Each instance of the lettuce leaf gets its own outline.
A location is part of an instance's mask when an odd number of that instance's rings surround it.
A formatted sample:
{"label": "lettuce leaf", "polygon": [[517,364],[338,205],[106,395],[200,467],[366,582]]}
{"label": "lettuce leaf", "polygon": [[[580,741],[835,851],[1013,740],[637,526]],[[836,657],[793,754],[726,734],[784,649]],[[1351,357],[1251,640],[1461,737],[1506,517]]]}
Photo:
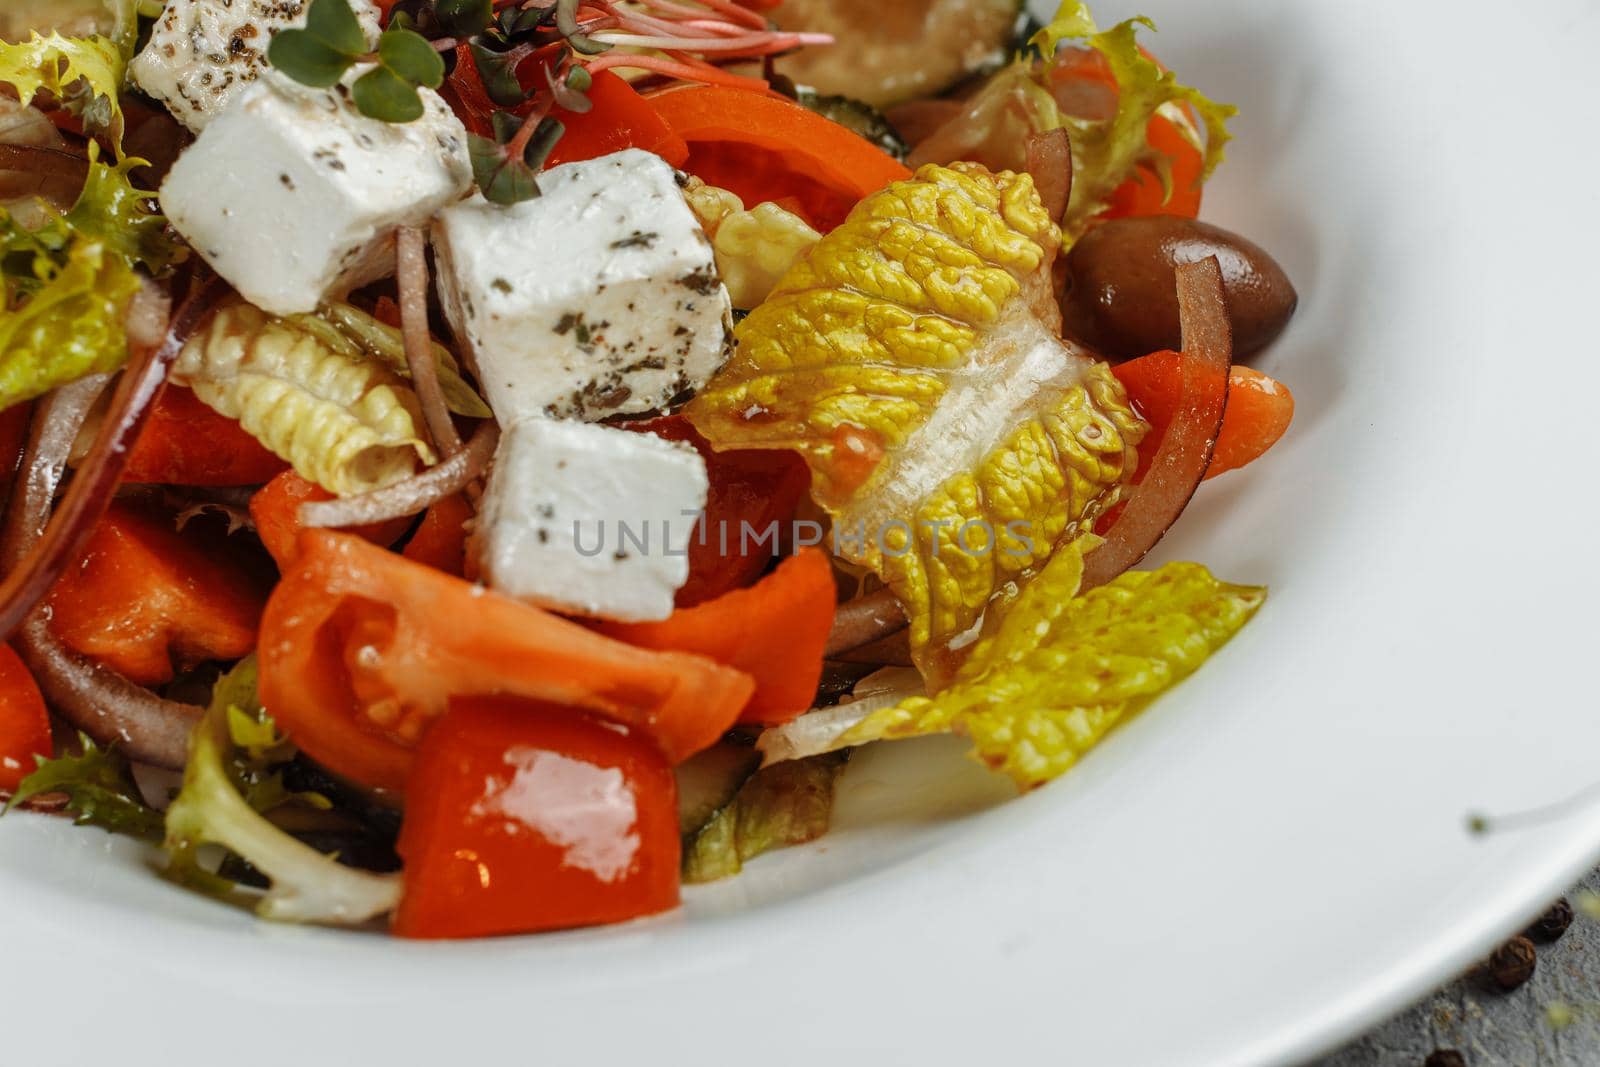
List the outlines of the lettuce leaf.
{"label": "lettuce leaf", "polygon": [[1206,156],[1201,181],[1208,179],[1222,161],[1229,138],[1226,121],[1237,113],[1237,108],[1213,102],[1196,88],[1180,84],[1176,77],[1142,52],[1136,37],[1140,26],[1155,31],[1155,23],[1144,17],[1127,20],[1106,31],[1100,31],[1083,0],[1066,0],[1050,23],[1029,42],[1046,57],[1053,57],[1064,42],[1082,43],[1102,55],[1118,87],[1117,109],[1110,118],[1086,118],[1059,111],[1061,125],[1067,129],[1073,147],[1074,179],[1064,228],[1071,237],[1081,233],[1091,219],[1109,205],[1111,194],[1141,166],[1150,167],[1160,178],[1169,197],[1173,186],[1168,159],[1148,145],[1147,124],[1161,109],[1187,105],[1199,116],[1207,131],[1203,145],[1188,121],[1173,124]]}
{"label": "lettuce leaf", "polygon": [[837,752],[800,760],[779,763],[755,773],[724,808],[719,811],[686,844],[683,863],[683,881],[691,884],[709,882],[738,874],[744,863],[768,851],[813,841],[826,833],[830,824],[836,778],[842,769],[846,754]]}
{"label": "lettuce leaf", "polygon": [[231,900],[236,886],[200,861],[203,846],[218,845],[230,851],[268,879],[271,887],[258,899],[255,911],[264,918],[282,921],[358,924],[392,909],[400,898],[399,876],[373,874],[344,866],[277,828],[261,814],[288,799],[277,767],[291,750],[271,723],[257,697],[257,670],[253,655],[217,681],[208,712],[193,732],[182,789],[166,813],[164,846],[169,856],[168,875],[183,885]]}
{"label": "lettuce leaf", "polygon": [[[1182,84],[1141,50],[1137,38],[1139,28],[1156,29],[1148,18],[1129,19],[1102,33],[1082,0],[1065,0],[1050,23],[1032,37],[1029,43],[1046,62],[1042,65],[1028,52],[994,75],[967,103],[962,113],[926,139],[911,155],[912,164],[974,159],[995,170],[1024,170],[1028,135],[1065,128],[1073,148],[1073,184],[1063,230],[1069,242],[1082,234],[1109,204],[1112,193],[1144,166],[1156,175],[1170,198],[1173,182],[1169,159],[1148,144],[1148,124],[1159,112],[1174,120],[1174,127],[1206,156],[1202,181],[1222,162],[1229,135],[1226,124],[1238,109],[1213,102],[1196,89]],[[1069,43],[1098,53],[1117,88],[1115,107],[1108,114],[1080,115],[1064,111],[1053,94],[1048,70],[1060,46]],[[1207,131],[1203,141],[1186,111],[1191,107]]]}
{"label": "lettuce leaf", "polygon": [[106,136],[119,151],[125,122],[119,99],[132,40],[124,33],[125,42],[102,36],[72,38],[53,32],[47,37],[34,32],[28,41],[13,44],[0,41],[0,84],[11,85],[24,105],[31,103],[40,92],[49,92],[83,120],[86,132]]}
{"label": "lettuce leaf", "polygon": [[38,229],[28,230],[0,209],[0,276],[5,282],[4,302],[0,304],[0,409],[30,399],[86,374],[111,372],[126,362],[127,350],[123,316],[129,301],[142,285],[136,266],[162,271],[182,254],[161,217],[148,208],[150,194],[137,190],[128,174],[143,161],[132,158],[112,167],[91,158],[84,189],[73,207],[63,215],[53,215]]}
{"label": "lettuce leaf", "polygon": [[145,802],[133,775],[128,759],[114,747],[102,748],[86,735],[80,734],[81,754],[40,761],[38,768],[23,781],[5,809],[10,810],[36,797],[49,794],[64,794],[67,798],[66,810],[74,816],[76,824],[96,826],[110,832],[154,842],[162,837],[162,816]]}
{"label": "lettuce leaf", "polygon": [[1108,368],[1061,338],[1051,272],[1060,237],[1027,176],[959,163],[948,168],[930,165],[862,201],[846,221],[815,244],[735,331],[736,353],[686,409],[688,418],[716,449],[783,448],[799,452],[812,468],[812,497],[833,517],[833,552],[873,571],[892,587],[910,619],[913,655],[931,682],[943,681],[962,654],[958,649],[999,589],[1035,571],[1058,545],[1080,536],[1116,498],[1137,460],[1137,446],[1147,429]]}
{"label": "lettuce leaf", "polygon": [[1171,563],[1153,572],[1129,572],[1106,585],[1076,597],[1082,576],[1082,554],[1074,547],[1063,550],[1007,604],[995,606],[985,621],[985,633],[948,688],[931,697],[914,697],[871,715],[838,738],[839,746],[953,731],[973,739],[975,759],[1012,777],[1021,789],[1033,788],[1062,774],[1115,726],[1200,667],[1252,617],[1265,598],[1265,588],[1222,583],[1197,563]]}
{"label": "lettuce leaf", "polygon": [[81,241],[70,246],[64,265],[40,268],[46,257],[36,257],[35,285],[21,287],[31,293],[17,309],[0,312],[0,409],[38,396],[87,374],[111,372],[121,366],[127,357],[126,335],[122,319],[125,308],[142,283],[127,262],[98,241]]}

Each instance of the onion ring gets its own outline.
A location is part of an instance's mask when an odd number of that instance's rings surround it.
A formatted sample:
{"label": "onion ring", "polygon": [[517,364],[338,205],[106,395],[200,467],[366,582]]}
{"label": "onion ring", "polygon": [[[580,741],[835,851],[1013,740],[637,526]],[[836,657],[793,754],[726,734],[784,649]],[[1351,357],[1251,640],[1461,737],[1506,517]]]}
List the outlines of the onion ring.
{"label": "onion ring", "polygon": [[401,227],[397,236],[397,282],[405,350],[413,386],[420,402],[425,422],[435,444],[447,458],[458,454],[464,446],[455,428],[439,379],[428,322],[428,303],[429,280],[423,232],[415,227]]}
{"label": "onion ring", "polygon": [[904,610],[890,587],[884,588],[840,605],[836,612],[833,626],[824,649],[824,658],[837,659],[843,654],[870,644],[892,634],[909,625]]}
{"label": "onion ring", "polygon": [[[49,703],[73,724],[102,744],[116,743],[134,759],[176,769],[184,764],[189,728],[200,718],[201,708],[163,700],[106,667],[90,662],[64,648],[50,631],[47,611],[32,612],[15,635],[16,648]],[[26,450],[24,476],[17,484],[0,541],[0,560],[11,572],[26,566],[45,534],[52,500],[77,431],[110,381],[110,375],[91,376],[60,388],[37,405]]]}
{"label": "onion ring", "polygon": [[1027,157],[1026,170],[1033,180],[1037,192],[1051,219],[1059,225],[1065,217],[1070,198],[1073,180],[1073,164],[1071,144],[1066,129],[1057,129],[1046,133],[1029,135],[1026,144]]}
{"label": "onion ring", "polygon": [[417,514],[441,500],[464,489],[483,474],[497,447],[501,431],[493,421],[484,421],[464,448],[439,465],[405,480],[365,494],[333,500],[307,502],[300,505],[298,515],[301,525],[308,528],[347,527],[368,525]]}
{"label": "onion ring", "polygon": [[1183,383],[1180,404],[1142,481],[1132,489],[1125,510],[1107,533],[1105,543],[1084,557],[1083,591],[1105,584],[1141,561],[1185,509],[1208,468],[1225,412],[1232,355],[1232,335],[1220,266],[1215,256],[1200,261],[1178,266],[1176,274],[1183,348]]}
{"label": "onion ring", "polygon": [[[222,283],[213,275],[209,282],[192,284],[190,295],[172,319],[159,346],[135,350],[121,377],[98,437],[54,514],[49,514],[48,497],[37,517],[50,516],[43,530],[16,531],[26,546],[16,550],[17,537],[6,538],[15,551],[6,554],[7,572],[0,589],[0,639],[9,638],[40,603],[65,569],[79,558],[115,493],[134,445],[166,383],[167,373],[190,335],[210,311]],[[33,423],[41,424],[36,435],[30,434],[30,446],[53,446],[47,457],[53,462],[55,439],[61,428],[49,413],[58,405],[42,403],[35,411]],[[37,489],[42,471],[29,468],[18,494]],[[52,493],[61,476],[57,467],[50,478]],[[62,464],[71,446],[70,439],[61,453]],[[66,399],[76,402],[77,391]]]}

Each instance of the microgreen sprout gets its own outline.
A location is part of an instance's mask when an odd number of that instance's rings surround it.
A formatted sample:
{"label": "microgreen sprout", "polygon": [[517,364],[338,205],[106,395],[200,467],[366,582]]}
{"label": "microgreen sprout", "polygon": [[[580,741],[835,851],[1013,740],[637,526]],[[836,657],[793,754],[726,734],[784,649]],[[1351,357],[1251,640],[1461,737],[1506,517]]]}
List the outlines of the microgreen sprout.
{"label": "microgreen sprout", "polygon": [[329,88],[339,83],[351,67],[361,62],[376,64],[353,83],[351,95],[360,113],[386,122],[407,123],[422,117],[424,109],[418,88],[439,88],[446,72],[444,62],[430,40],[405,26],[391,26],[380,38],[376,52],[368,52],[365,34],[348,0],[311,0],[305,28],[282,30],[273,40],[267,55],[271,63],[288,77],[313,88]]}
{"label": "microgreen sprout", "polygon": [[336,85],[356,62],[377,64],[353,85],[353,99],[363,115],[403,123],[422,115],[418,87],[439,88],[445,77],[444,52],[464,59],[449,79],[457,101],[473,99],[471,153],[479,188],[494,203],[510,204],[539,195],[535,176],[566,128],[555,113],[584,114],[592,109],[587,94],[595,75],[614,68],[643,72],[643,76],[766,89],[766,80],[727,71],[726,66],[769,58],[804,45],[832,43],[826,34],[778,32],[759,14],[733,0],[401,0],[390,9],[388,27],[375,53],[370,53],[349,0],[313,0],[304,29],[281,31],[268,54],[274,65],[294,79],[319,88]]}

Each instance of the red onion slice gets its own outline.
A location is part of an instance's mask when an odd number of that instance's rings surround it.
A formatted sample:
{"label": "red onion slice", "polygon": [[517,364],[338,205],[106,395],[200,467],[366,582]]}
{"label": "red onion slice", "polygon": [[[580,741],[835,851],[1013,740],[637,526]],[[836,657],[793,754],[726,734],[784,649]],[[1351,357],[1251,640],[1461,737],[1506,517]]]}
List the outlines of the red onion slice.
{"label": "red onion slice", "polygon": [[428,302],[429,282],[423,231],[414,227],[401,227],[397,237],[397,281],[405,351],[414,389],[418,397],[429,433],[441,453],[447,458],[460,453],[463,445],[454,425],[439,379],[428,321]]}
{"label": "red onion slice", "polygon": [[1052,219],[1059,225],[1065,217],[1071,194],[1073,175],[1072,151],[1069,137],[1065,129],[1057,129],[1047,133],[1030,135],[1026,142],[1027,156],[1026,167],[1044,206]]}
{"label": "red onion slice", "polygon": [[312,528],[364,526],[418,514],[439,501],[464,489],[483,474],[497,447],[500,431],[495,423],[487,421],[481,424],[465,448],[435,467],[398,483],[361,495],[332,500],[308,502],[300,505],[298,515],[301,525]]}
{"label": "red onion slice", "polygon": [[[167,373],[191,333],[211,309],[222,286],[213,276],[209,283],[192,287],[194,291],[170,322],[160,346],[135,349],[122,374],[99,435],[55,513],[50,515],[48,494],[30,514],[9,515],[5,539],[7,571],[0,589],[0,638],[8,638],[34,610],[67,566],[77,560],[113,497],[135,443],[165,385]],[[46,401],[35,410],[29,453],[37,455],[25,472],[26,489],[18,488],[19,496],[40,489],[42,479],[53,493],[71,446],[70,438],[55,456],[66,420],[50,414],[60,406]],[[57,391],[66,395],[62,402],[75,405],[92,383],[78,382]],[[28,526],[12,530],[21,521],[37,521],[42,528]],[[21,500],[13,500],[12,512],[27,511],[16,507]],[[94,395],[105,388],[102,379]]]}
{"label": "red onion slice", "polygon": [[[114,743],[135,760],[176,769],[184,764],[189,729],[200,718],[201,708],[164,700],[106,667],[87,660],[64,648],[50,631],[47,612],[32,612],[15,635],[15,646],[50,705],[74,725],[104,745]],[[92,376],[62,387],[37,404],[24,459],[25,475],[17,484],[0,539],[0,561],[13,576],[29,569],[40,552],[50,514],[51,503],[79,428],[110,381],[110,376]]]}
{"label": "red onion slice", "polygon": [[1107,583],[1138,563],[1157,543],[1184,510],[1206,472],[1223,421],[1232,355],[1232,337],[1220,267],[1215,257],[1177,267],[1176,278],[1183,346],[1183,390],[1180,404],[1142,481],[1131,490],[1127,505],[1106,536],[1106,542],[1086,556],[1082,588],[1086,590]]}
{"label": "red onion slice", "polygon": [[834,658],[882,639],[907,626],[907,619],[904,610],[891,589],[886,587],[841,605],[836,612],[833,627],[824,648],[824,658]]}

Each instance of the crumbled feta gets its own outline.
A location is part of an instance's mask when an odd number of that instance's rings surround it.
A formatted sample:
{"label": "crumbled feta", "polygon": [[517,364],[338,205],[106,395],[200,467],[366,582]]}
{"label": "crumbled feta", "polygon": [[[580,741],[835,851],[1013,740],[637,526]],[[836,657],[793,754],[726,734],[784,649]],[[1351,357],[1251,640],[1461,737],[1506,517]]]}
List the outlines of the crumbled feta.
{"label": "crumbled feta", "polygon": [[538,176],[543,196],[509,207],[495,206],[478,196],[443,211],[434,227],[442,301],[453,328],[471,357],[488,400],[503,424],[534,415],[593,419],[657,409],[680,393],[701,387],[724,362],[731,323],[731,301],[718,276],[710,243],[684,198],[671,168],[656,155],[629,149],[594,160],[560,166]]}
{"label": "crumbled feta", "polygon": [[[141,90],[164,103],[176,118],[197,133],[268,67],[266,53],[272,37],[282,29],[304,26],[311,0],[170,0],[152,27],[149,42],[129,66],[130,77]],[[380,31],[380,9],[369,0],[349,0],[371,46],[375,47]]]}
{"label": "crumbled feta", "polygon": [[560,611],[625,621],[652,621],[666,618],[673,610],[675,593],[688,579],[687,550],[706,500],[708,481],[703,459],[692,447],[646,434],[587,423],[532,417],[514,422],[503,434],[482,502],[472,548],[482,579],[497,591]]}
{"label": "crumbled feta", "polygon": [[393,268],[394,234],[400,226],[424,226],[438,211],[467,193],[473,181],[466,131],[442,99],[429,89],[420,90],[427,111],[421,119],[401,125],[361,116],[349,99],[347,85],[365,71],[357,68],[333,91],[312,90],[271,71],[249,87],[228,111],[217,117],[175,164],[160,191],[161,206],[173,225],[242,296],[273,315],[312,312],[327,298],[387,275]]}

